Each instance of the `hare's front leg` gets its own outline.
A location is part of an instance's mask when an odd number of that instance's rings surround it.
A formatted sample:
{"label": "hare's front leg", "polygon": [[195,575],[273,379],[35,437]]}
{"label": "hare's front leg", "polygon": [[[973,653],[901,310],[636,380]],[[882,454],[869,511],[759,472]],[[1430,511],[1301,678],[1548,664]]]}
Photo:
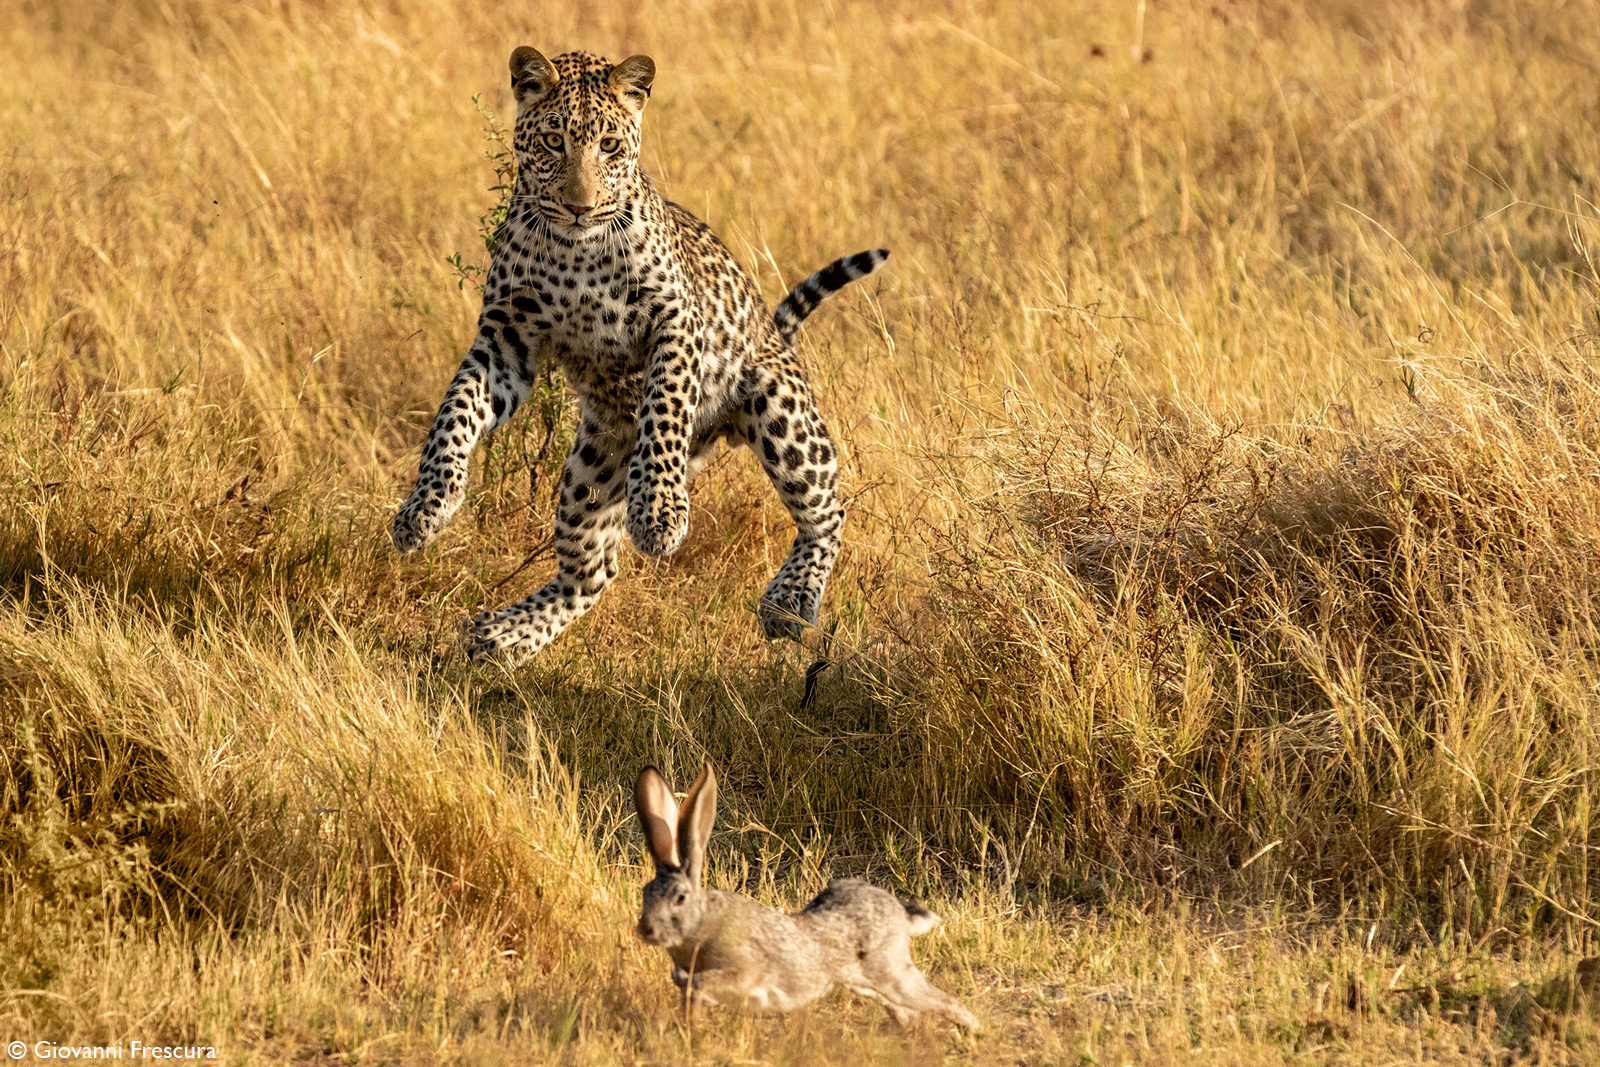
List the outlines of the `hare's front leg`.
{"label": "hare's front leg", "polygon": [[693,1017],[700,1008],[711,1005],[749,1011],[759,1011],[766,1008],[766,1004],[753,1002],[745,978],[730,969],[690,972],[675,966],[673,978],[683,990],[684,1005],[687,1014]]}

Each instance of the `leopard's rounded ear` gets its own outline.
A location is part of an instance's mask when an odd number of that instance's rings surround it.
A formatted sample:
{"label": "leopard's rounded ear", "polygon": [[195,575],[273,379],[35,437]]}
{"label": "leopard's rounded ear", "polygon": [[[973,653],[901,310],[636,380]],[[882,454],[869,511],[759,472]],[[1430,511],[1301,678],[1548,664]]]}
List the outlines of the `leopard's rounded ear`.
{"label": "leopard's rounded ear", "polygon": [[642,111],[649,97],[656,70],[654,62],[649,56],[638,54],[629,57],[613,67],[608,77],[608,82],[613,91],[622,102],[636,112]]}
{"label": "leopard's rounded ear", "polygon": [[544,98],[559,81],[559,74],[549,60],[537,50],[528,46],[520,46],[512,52],[509,63],[513,92],[520,106],[527,107]]}

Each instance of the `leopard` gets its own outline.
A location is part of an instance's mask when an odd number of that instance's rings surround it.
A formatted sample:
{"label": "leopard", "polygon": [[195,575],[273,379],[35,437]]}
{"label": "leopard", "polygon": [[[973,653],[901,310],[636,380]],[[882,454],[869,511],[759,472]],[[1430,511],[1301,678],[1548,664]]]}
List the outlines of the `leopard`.
{"label": "leopard", "polygon": [[840,453],[821,415],[795,345],[801,324],[827,297],[882,268],[890,253],[883,247],[837,259],[799,284],[770,312],[753,277],[705,222],[661,194],[640,165],[642,119],[657,71],[649,55],[633,55],[615,64],[592,52],[572,51],[551,58],[523,45],[510,54],[511,89],[517,108],[512,140],[517,171],[487,272],[475,337],[443,397],[424,444],[414,488],[394,517],[390,535],[400,554],[416,553],[434,540],[464,504],[472,453],[484,436],[512,418],[531,393],[543,359],[553,360],[576,397],[577,423],[556,493],[553,538],[556,575],[526,599],[466,619],[461,639],[471,659],[513,664],[536,654],[590,610],[618,574],[618,549],[624,535],[646,556],[664,557],[682,546],[689,528],[689,485],[720,444],[751,449],[797,528],[790,552],[755,604],[758,622],[766,639],[798,638],[817,622],[826,586],[841,551],[846,516],[839,485]]}

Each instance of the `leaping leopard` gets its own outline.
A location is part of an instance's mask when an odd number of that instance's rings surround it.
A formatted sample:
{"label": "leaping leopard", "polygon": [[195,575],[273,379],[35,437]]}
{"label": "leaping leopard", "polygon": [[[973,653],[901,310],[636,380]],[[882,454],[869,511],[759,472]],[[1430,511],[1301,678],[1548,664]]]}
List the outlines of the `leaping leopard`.
{"label": "leaping leopard", "polygon": [[529,598],[469,620],[465,643],[472,658],[514,661],[536,653],[586,612],[616,575],[616,549],[624,528],[638,550],[656,557],[678,549],[689,527],[689,481],[720,438],[752,448],[798,528],[790,554],[759,600],[758,616],[767,637],[794,636],[816,619],[828,577],[838,557],[845,514],[838,491],[838,455],[792,346],[798,326],[823,299],[883,266],[889,252],[878,249],[842,258],[800,283],[770,315],[751,277],[703,221],[660,195],[638,165],[642,116],[656,71],[652,59],[638,54],[616,64],[584,51],[548,58],[524,45],[510,55],[511,83],[518,107],[514,138],[518,170],[507,217],[486,280],[477,336],[445,395],[426,442],[415,488],[396,514],[391,535],[398,550],[409,553],[429,544],[457,512],[465,495],[470,454],[482,436],[512,417],[532,388],[537,354],[551,353],[580,400],[576,440],[565,465],[555,520],[556,576]]}

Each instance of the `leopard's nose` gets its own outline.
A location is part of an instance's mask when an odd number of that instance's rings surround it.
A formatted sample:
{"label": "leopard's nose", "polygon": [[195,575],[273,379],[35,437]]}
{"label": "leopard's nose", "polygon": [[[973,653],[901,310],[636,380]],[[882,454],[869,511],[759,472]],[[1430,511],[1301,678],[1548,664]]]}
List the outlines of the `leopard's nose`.
{"label": "leopard's nose", "polygon": [[564,203],[563,206],[573,215],[575,219],[592,210],[593,204],[584,204]]}

